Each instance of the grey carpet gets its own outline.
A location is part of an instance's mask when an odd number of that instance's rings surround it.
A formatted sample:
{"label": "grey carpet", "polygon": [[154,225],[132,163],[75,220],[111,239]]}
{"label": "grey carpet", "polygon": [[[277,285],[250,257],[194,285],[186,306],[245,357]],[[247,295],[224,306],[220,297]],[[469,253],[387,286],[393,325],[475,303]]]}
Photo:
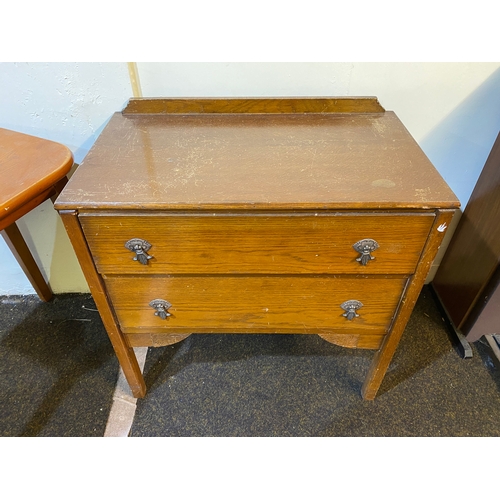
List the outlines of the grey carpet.
{"label": "grey carpet", "polygon": [[118,364],[92,299],[89,294],[67,294],[57,296],[48,303],[41,302],[36,295],[0,297],[0,436],[103,436],[118,374]]}
{"label": "grey carpet", "polygon": [[177,345],[149,350],[145,368],[146,380],[149,390],[145,398],[139,401],[131,436],[500,436],[500,377],[486,348],[480,342],[473,346],[474,358],[463,360],[454,348],[445,323],[430,290],[424,288],[390,368],[375,401],[362,401],[360,390],[373,355],[372,351],[346,349],[330,344],[315,335],[192,335]]}

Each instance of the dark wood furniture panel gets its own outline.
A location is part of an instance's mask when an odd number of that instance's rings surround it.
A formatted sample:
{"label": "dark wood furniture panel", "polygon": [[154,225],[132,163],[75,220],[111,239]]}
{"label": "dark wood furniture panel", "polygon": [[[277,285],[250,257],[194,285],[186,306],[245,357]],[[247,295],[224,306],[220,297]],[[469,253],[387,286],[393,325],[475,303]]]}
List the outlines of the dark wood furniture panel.
{"label": "dark wood furniture panel", "polygon": [[[472,342],[478,340],[482,335],[500,333],[500,313],[487,305],[499,283],[500,241],[500,133],[494,144],[452,238],[438,270],[433,280],[432,284],[454,327],[465,336],[467,340]],[[496,331],[492,331],[492,313],[496,319]],[[484,314],[490,318],[480,318]]]}

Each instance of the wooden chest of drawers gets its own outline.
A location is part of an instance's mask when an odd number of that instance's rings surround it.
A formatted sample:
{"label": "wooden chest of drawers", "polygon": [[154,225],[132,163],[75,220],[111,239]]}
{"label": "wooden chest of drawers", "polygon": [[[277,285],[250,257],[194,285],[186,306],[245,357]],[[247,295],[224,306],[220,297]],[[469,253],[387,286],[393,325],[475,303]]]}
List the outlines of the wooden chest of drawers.
{"label": "wooden chest of drawers", "polygon": [[115,113],[56,203],[122,367],[135,397],[144,396],[146,389],[132,347],[169,345],[195,333],[282,333],[317,334],[328,341],[347,347],[375,349],[376,353],[362,391],[364,398],[373,400],[391,360],[458,201],[393,112],[386,112],[375,98],[290,98],[282,99],[132,99],[122,113]]}

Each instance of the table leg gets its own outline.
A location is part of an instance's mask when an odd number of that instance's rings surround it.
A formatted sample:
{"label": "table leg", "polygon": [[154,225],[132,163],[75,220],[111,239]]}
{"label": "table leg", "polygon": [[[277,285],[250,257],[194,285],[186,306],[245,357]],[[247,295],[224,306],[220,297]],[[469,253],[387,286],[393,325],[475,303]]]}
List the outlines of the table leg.
{"label": "table leg", "polygon": [[455,210],[441,210],[436,212],[436,217],[422,255],[420,262],[414,275],[410,280],[401,302],[399,310],[391,330],[386,336],[381,347],[374,357],[362,388],[363,399],[373,400],[376,395],[398,345],[417,300],[434,259],[442,242],[446,230],[449,226]]}
{"label": "table leg", "polygon": [[17,223],[13,223],[1,231],[2,235],[14,256],[26,275],[41,300],[48,301],[52,298],[52,292],[49,286],[46,282],[16,224]]}
{"label": "table leg", "polygon": [[74,211],[60,210],[60,215],[74,249],[96,305],[99,311],[105,329],[109,337],[128,383],[135,398],[142,398],[146,393],[146,385],[133,348],[124,336],[116,319],[111,305],[108,299],[103,281],[98,273],[78,220],[78,214]]}

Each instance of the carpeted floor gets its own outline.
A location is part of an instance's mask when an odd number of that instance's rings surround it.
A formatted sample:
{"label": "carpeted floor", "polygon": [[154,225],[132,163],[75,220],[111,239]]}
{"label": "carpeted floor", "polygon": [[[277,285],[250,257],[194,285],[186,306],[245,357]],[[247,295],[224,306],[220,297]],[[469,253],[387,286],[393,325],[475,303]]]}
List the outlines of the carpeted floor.
{"label": "carpeted floor", "polygon": [[0,297],[0,436],[103,436],[111,404],[119,366],[91,296],[84,294],[57,295],[50,303],[41,302],[36,295]]}
{"label": "carpeted floor", "polygon": [[[161,436],[500,436],[500,375],[487,345],[480,342],[473,345],[473,359],[462,359],[457,351],[431,291],[426,287],[422,293],[376,400],[363,401],[360,394],[361,386],[373,355],[372,351],[346,349],[330,344],[315,335],[193,335],[177,345],[149,349],[144,370],[148,391],[146,397],[137,401],[137,410],[131,432],[132,437]],[[2,298],[0,304],[0,436],[103,436],[119,368],[90,295],[60,295],[45,305],[35,296]]]}

